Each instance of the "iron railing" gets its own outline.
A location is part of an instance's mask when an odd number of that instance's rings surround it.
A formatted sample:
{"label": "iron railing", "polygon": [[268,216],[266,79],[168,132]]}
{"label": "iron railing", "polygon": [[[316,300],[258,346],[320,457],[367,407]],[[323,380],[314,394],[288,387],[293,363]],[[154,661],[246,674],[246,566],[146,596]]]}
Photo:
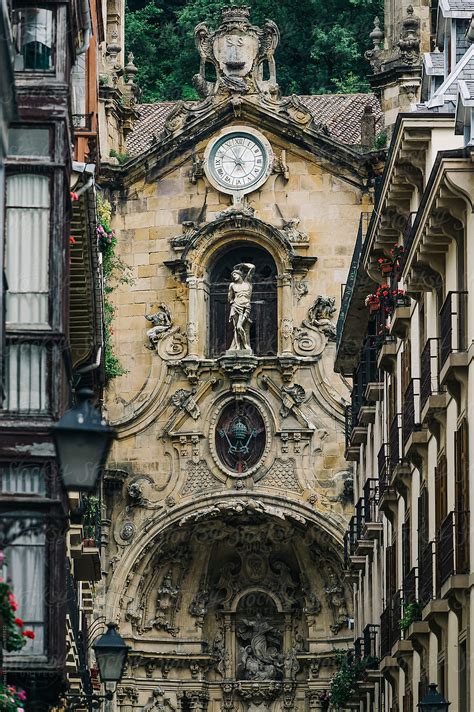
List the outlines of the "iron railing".
{"label": "iron railing", "polygon": [[363,490],[364,512],[365,523],[376,521],[377,517],[379,496],[379,480],[374,478],[370,478],[365,482]]}
{"label": "iron railing", "polygon": [[392,420],[389,433],[390,447],[389,449],[390,453],[390,466],[392,470],[398,465],[401,460],[400,449],[400,435],[402,414],[397,413]]}
{"label": "iron railing", "polygon": [[72,122],[74,129],[79,130],[91,131],[92,127],[92,121],[93,113],[86,113],[84,114],[72,114]]}
{"label": "iron railing", "polygon": [[417,568],[413,567],[405,576],[403,582],[403,596],[404,606],[417,602],[416,588],[417,572]]}
{"label": "iron railing", "polygon": [[443,367],[451,353],[460,352],[466,350],[466,327],[467,305],[467,291],[456,292],[451,290],[447,295],[444,303],[440,311],[440,368]]}
{"label": "iron railing", "polygon": [[469,572],[469,512],[460,511],[454,512],[449,513],[442,523],[438,532],[437,555],[437,567],[439,586],[443,585],[451,575],[462,574]]}
{"label": "iron railing", "polygon": [[345,321],[352,297],[356,280],[361,257],[362,249],[370,219],[371,213],[367,212],[363,212],[360,216],[359,226],[347,280],[344,290],[338,319],[336,329],[336,351],[340,346]]}
{"label": "iron railing", "polygon": [[392,647],[391,640],[391,608],[389,604],[381,614],[380,621],[380,652],[382,658],[390,655]]}
{"label": "iron railing", "polygon": [[367,659],[373,659],[373,662],[369,663],[367,667],[377,667],[377,648],[376,643],[377,633],[379,626],[377,625],[369,624],[364,628],[363,633],[363,657]]}
{"label": "iron railing", "polygon": [[434,542],[429,542],[419,553],[418,567],[419,571],[419,601],[424,606],[433,598],[434,588],[433,566],[434,562]]}
{"label": "iron railing", "polygon": [[416,378],[411,378],[404,395],[404,404],[402,422],[403,444],[405,446],[409,438],[415,430],[419,428],[419,409],[417,406],[419,405],[420,379]]}
{"label": "iron railing", "polygon": [[439,360],[440,338],[429,338],[426,343],[421,354],[420,404],[420,409],[422,411],[429,397],[440,392],[439,373]]}
{"label": "iron railing", "polygon": [[378,472],[379,490],[379,498],[381,498],[389,485],[389,474],[390,470],[389,466],[390,462],[389,455],[389,448],[388,443],[383,443],[377,455]]}

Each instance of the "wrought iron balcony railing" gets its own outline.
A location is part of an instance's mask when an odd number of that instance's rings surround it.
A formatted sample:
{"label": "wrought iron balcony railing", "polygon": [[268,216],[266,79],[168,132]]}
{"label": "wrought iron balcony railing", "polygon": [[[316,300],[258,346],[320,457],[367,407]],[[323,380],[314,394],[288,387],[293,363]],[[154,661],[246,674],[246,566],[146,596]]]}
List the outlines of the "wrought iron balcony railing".
{"label": "wrought iron balcony railing", "polygon": [[72,114],[72,121],[74,129],[78,130],[87,131],[92,131],[92,121],[93,113],[86,113],[84,114]]}
{"label": "wrought iron balcony railing", "polygon": [[405,445],[415,429],[419,429],[419,409],[420,387],[420,379],[416,378],[411,378],[404,395],[404,403],[402,419],[402,424],[403,444]]}
{"label": "wrought iron balcony railing", "polygon": [[435,551],[434,542],[430,542],[419,551],[418,567],[419,573],[419,601],[424,606],[433,598],[434,592],[434,576],[433,572]]}
{"label": "wrought iron balcony railing", "polygon": [[440,311],[440,368],[443,367],[451,353],[463,352],[466,348],[467,342],[466,328],[467,306],[467,291],[462,291],[458,292],[452,291],[448,293],[444,303]]}
{"label": "wrought iron balcony railing", "polygon": [[440,349],[440,338],[429,338],[426,342],[421,355],[421,369],[420,392],[420,410],[422,411],[429,397],[436,394],[440,393],[439,372],[440,357],[439,353]]}
{"label": "wrought iron balcony railing", "polygon": [[377,521],[377,510],[379,498],[379,479],[371,478],[365,481],[363,498],[364,500],[364,515],[365,523]]}
{"label": "wrought iron balcony railing", "polygon": [[389,438],[390,442],[389,444],[390,462],[390,466],[392,470],[401,462],[400,441],[400,434],[402,417],[402,413],[397,413],[394,417],[390,425]]}
{"label": "wrought iron balcony railing", "polygon": [[354,290],[358,270],[361,257],[362,248],[368,227],[371,213],[367,212],[361,213],[358,231],[348,276],[343,295],[338,319],[336,329],[336,350],[339,350],[345,321],[349,308]]}
{"label": "wrought iron balcony railing", "polygon": [[441,525],[438,533],[437,554],[437,570],[439,585],[442,586],[450,576],[457,574],[463,574],[469,572],[469,512],[459,511],[452,511],[447,516]]}

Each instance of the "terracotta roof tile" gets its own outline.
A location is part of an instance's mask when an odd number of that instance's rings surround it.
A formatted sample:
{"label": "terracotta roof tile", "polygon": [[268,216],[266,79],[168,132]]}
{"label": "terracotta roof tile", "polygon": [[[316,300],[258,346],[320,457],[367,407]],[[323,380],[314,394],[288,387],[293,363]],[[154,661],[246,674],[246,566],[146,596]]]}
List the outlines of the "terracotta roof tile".
{"label": "terracotta roof tile", "polygon": [[[355,146],[360,144],[360,124],[364,108],[367,104],[371,105],[376,116],[376,131],[380,130],[382,117],[378,101],[374,94],[328,94],[326,95],[311,95],[299,97],[313,115],[316,122],[326,124],[330,132],[331,137],[348,146]],[[173,102],[141,104],[135,107],[141,114],[127,140],[127,150],[132,156],[136,156],[148,150],[156,140],[163,129],[167,117],[175,106]]]}

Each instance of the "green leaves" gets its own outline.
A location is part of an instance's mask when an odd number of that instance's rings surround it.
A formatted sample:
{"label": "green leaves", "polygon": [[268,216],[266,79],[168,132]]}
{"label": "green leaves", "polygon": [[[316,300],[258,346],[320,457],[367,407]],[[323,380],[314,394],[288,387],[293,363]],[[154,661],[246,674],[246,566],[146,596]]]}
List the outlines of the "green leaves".
{"label": "green leaves", "polygon": [[[369,35],[374,16],[382,12],[383,0],[299,0],[297,10],[293,0],[248,0],[252,10],[252,22],[260,26],[268,18],[276,21],[281,33],[281,43],[276,54],[278,80],[283,94],[311,94],[340,92],[369,91],[369,86],[365,78],[370,68],[362,53],[371,46]],[[198,98],[192,86],[192,77],[199,69],[199,57],[194,44],[193,30],[198,23],[204,21],[213,29],[220,23],[220,9],[232,3],[222,0],[151,0],[144,5],[142,0],[128,0],[126,16],[126,37],[127,51],[133,51],[138,70],[137,81],[143,92],[141,100],[147,102]]]}

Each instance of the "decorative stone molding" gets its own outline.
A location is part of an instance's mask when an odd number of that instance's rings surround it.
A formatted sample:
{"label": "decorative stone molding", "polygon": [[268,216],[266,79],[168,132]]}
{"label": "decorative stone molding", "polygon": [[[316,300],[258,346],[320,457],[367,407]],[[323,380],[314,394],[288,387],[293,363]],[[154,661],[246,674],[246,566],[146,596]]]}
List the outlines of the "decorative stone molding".
{"label": "decorative stone molding", "polygon": [[183,496],[199,493],[220,488],[222,484],[214,475],[209,468],[205,460],[201,460],[197,462],[188,461],[186,471],[187,469],[187,474],[185,482],[179,493]]}
{"label": "decorative stone molding", "polygon": [[276,458],[274,463],[267,473],[259,482],[261,485],[299,492],[303,489],[298,480],[296,473],[295,459],[291,458],[284,460]]}

